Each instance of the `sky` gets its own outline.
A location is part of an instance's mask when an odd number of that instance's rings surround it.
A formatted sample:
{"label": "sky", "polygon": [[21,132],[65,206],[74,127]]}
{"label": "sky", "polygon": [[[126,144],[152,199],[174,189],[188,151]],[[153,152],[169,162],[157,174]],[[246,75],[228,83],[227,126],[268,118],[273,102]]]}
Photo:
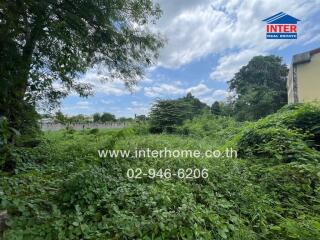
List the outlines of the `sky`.
{"label": "sky", "polygon": [[[80,80],[93,84],[95,94],[87,98],[81,98],[72,94],[63,100],[60,108],[62,112],[68,115],[82,114],[90,115],[96,112],[109,112],[119,117],[134,117],[134,115],[147,114],[156,99],[174,99],[185,95],[189,92],[209,105],[216,101],[225,101],[229,94],[227,81],[255,55],[268,55],[273,54],[282,57],[284,62],[289,65],[291,61],[292,55],[320,47],[320,0],[306,1],[298,1],[288,0],[284,1],[274,0],[257,1],[253,0],[157,0],[163,12],[162,18],[151,28],[158,32],[166,38],[166,46],[160,50],[160,57],[155,65],[146,70],[146,74],[131,93],[120,80],[109,82],[100,82],[101,76],[96,69],[90,69]],[[262,20],[279,12],[284,12],[301,20],[297,25],[298,39],[294,40],[288,40],[266,39],[265,24]]]}

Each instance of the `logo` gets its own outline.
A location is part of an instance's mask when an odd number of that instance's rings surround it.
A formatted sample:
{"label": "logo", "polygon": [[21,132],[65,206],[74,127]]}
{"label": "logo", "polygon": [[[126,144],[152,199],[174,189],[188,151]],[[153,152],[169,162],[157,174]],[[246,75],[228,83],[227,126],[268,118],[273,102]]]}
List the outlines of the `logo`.
{"label": "logo", "polygon": [[266,38],[269,39],[297,39],[297,22],[300,21],[300,20],[282,12],[279,13],[274,15],[270,17],[263,20],[267,23],[266,28]]}

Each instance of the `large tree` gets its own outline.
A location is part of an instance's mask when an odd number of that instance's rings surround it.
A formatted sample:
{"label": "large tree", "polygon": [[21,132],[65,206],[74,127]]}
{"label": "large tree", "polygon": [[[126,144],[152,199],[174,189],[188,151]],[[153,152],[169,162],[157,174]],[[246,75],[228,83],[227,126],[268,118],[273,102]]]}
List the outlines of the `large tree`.
{"label": "large tree", "polygon": [[229,82],[229,89],[235,93],[235,96],[233,104],[235,116],[240,120],[254,120],[263,117],[276,111],[287,103],[286,77],[288,73],[288,69],[286,65],[282,63],[282,58],[272,55],[270,56],[257,56],[252,58],[247,65],[242,67]]}
{"label": "large tree", "polygon": [[152,107],[150,113],[150,131],[154,133],[159,133],[164,131],[169,132],[174,132],[176,127],[177,126],[182,124],[184,120],[190,119],[202,113],[210,108],[206,104],[201,102],[200,100],[196,98],[189,92],[185,97],[173,100],[158,100]]}
{"label": "large tree", "polygon": [[[52,104],[58,102],[59,98],[65,96],[72,90],[83,96],[90,94],[90,85],[76,80],[90,68],[99,65],[107,69],[109,78],[117,77],[124,80],[125,84],[129,87],[136,82],[143,73],[144,68],[152,63],[157,56],[157,50],[162,46],[162,42],[158,35],[148,30],[149,23],[154,21],[160,16],[161,10],[150,0],[16,0],[2,0],[0,4],[0,115],[5,115],[13,125],[19,125],[19,120],[26,105],[33,107],[38,100],[46,101]],[[59,88],[52,87],[58,83]]]}
{"label": "large tree", "polygon": [[211,105],[211,106],[210,110],[212,114],[218,116],[216,115],[221,115],[221,109],[220,102],[216,101]]}
{"label": "large tree", "polygon": [[115,121],[116,121],[116,119],[115,115],[106,112],[102,114],[100,118],[100,121],[104,123],[104,122]]}

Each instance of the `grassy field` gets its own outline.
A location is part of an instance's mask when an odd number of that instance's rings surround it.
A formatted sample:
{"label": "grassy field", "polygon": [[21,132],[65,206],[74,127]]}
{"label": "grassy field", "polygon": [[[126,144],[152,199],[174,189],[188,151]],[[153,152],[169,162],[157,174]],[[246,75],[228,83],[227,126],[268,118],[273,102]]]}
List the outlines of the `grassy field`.
{"label": "grassy field", "polygon": [[[307,106],[294,109],[285,109],[255,123],[240,123],[228,118],[216,118],[204,115],[186,123],[174,134],[148,134],[146,125],[139,125],[120,130],[91,130],[78,131],[66,130],[44,133],[38,146],[31,148],[21,147],[16,149],[18,165],[14,176],[2,174],[0,185],[0,209],[7,210],[9,214],[8,227],[4,233],[4,239],[196,239],[232,239],[236,240],[265,239],[301,239],[312,240],[320,239],[320,218],[319,186],[320,180],[319,151],[309,143],[315,135],[310,136],[310,127],[289,127],[301,123],[301,119],[306,119],[303,126],[319,124],[319,107]],[[203,151],[233,147],[238,150],[239,158],[99,158],[98,149],[143,149],[147,148],[160,150],[166,147],[172,149],[186,149]],[[126,177],[129,168],[134,169],[140,168],[144,173],[151,169],[170,169],[174,171],[179,169],[196,168],[208,170],[208,177],[190,179],[174,177],[166,178],[156,177],[152,179],[148,177],[133,179]]]}

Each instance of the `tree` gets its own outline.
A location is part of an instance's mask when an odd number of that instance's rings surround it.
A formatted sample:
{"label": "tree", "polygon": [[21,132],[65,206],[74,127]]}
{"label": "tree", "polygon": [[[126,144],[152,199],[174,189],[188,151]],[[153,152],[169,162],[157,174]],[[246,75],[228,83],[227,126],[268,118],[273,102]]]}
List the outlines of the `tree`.
{"label": "tree", "polygon": [[229,82],[229,89],[237,94],[233,100],[233,105],[235,117],[239,120],[253,120],[258,119],[267,115],[273,113],[286,104],[287,102],[286,77],[288,73],[288,69],[286,65],[282,63],[282,58],[272,55],[270,56],[257,56],[251,59],[248,64],[240,69]]}
{"label": "tree", "polygon": [[223,116],[227,116],[229,117],[233,115],[233,107],[232,102],[229,102],[228,100],[225,102],[220,102],[220,112],[221,110],[220,115]]}
{"label": "tree", "polygon": [[[63,0],[59,1],[51,0],[44,1],[28,0],[23,1],[13,0],[3,0],[0,4],[0,115],[5,115],[13,125],[19,125],[19,119],[23,118],[22,111],[26,105],[35,106],[36,102],[43,101],[51,106],[58,103],[59,99],[65,96],[72,90],[84,96],[91,93],[90,85],[76,81],[78,77],[92,67],[105,66],[110,78],[116,77],[122,79],[128,87],[132,86],[143,73],[144,68],[152,63],[158,54],[158,50],[162,45],[162,41],[158,35],[147,30],[147,25],[157,19],[161,12],[158,5],[154,4],[151,0],[104,0],[100,1],[88,0]],[[53,84],[59,84],[60,88],[55,88]]]}
{"label": "tree", "polygon": [[217,101],[216,101],[212,104],[210,109],[212,114],[215,115],[221,115],[221,110],[220,103]]}
{"label": "tree", "polygon": [[128,122],[133,121],[133,118],[127,117],[129,118],[125,117],[120,117],[118,120],[121,122]]}
{"label": "tree", "polygon": [[194,115],[197,115],[203,112],[204,109],[209,109],[208,106],[204,103],[202,103],[199,99],[194,97],[190,91],[187,95],[180,100],[181,101],[188,103],[191,107],[191,114],[190,118],[193,118]]}
{"label": "tree", "polygon": [[135,119],[138,121],[146,121],[147,119],[148,118],[144,115],[135,115]]}
{"label": "tree", "polygon": [[83,123],[87,122],[87,121],[86,117],[82,114],[77,114],[79,115],[72,116],[68,118],[67,119],[68,122],[71,123]]}
{"label": "tree", "polygon": [[188,105],[184,102],[176,100],[159,100],[151,107],[150,118],[150,131],[153,133],[159,133],[165,131],[170,133],[174,131],[176,125],[181,125],[184,120],[188,119],[188,116],[191,116],[191,112],[190,105]]}
{"label": "tree", "polygon": [[182,124],[184,120],[191,119],[197,115],[201,114],[204,110],[208,108],[208,106],[200,101],[200,100],[196,98],[189,92],[186,97],[181,98],[174,100],[159,100],[152,106],[150,114],[150,131],[154,133],[159,133],[165,131],[170,133],[175,131],[175,127]]}
{"label": "tree", "polygon": [[93,116],[93,122],[99,122],[101,118],[100,114],[99,113],[95,113]]}
{"label": "tree", "polygon": [[65,123],[67,118],[61,111],[59,111],[55,113],[55,119],[60,123]]}
{"label": "tree", "polygon": [[102,114],[100,118],[100,121],[104,123],[105,122],[111,121],[115,121],[116,120],[115,115],[114,115],[110,113],[106,113],[106,112]]}

